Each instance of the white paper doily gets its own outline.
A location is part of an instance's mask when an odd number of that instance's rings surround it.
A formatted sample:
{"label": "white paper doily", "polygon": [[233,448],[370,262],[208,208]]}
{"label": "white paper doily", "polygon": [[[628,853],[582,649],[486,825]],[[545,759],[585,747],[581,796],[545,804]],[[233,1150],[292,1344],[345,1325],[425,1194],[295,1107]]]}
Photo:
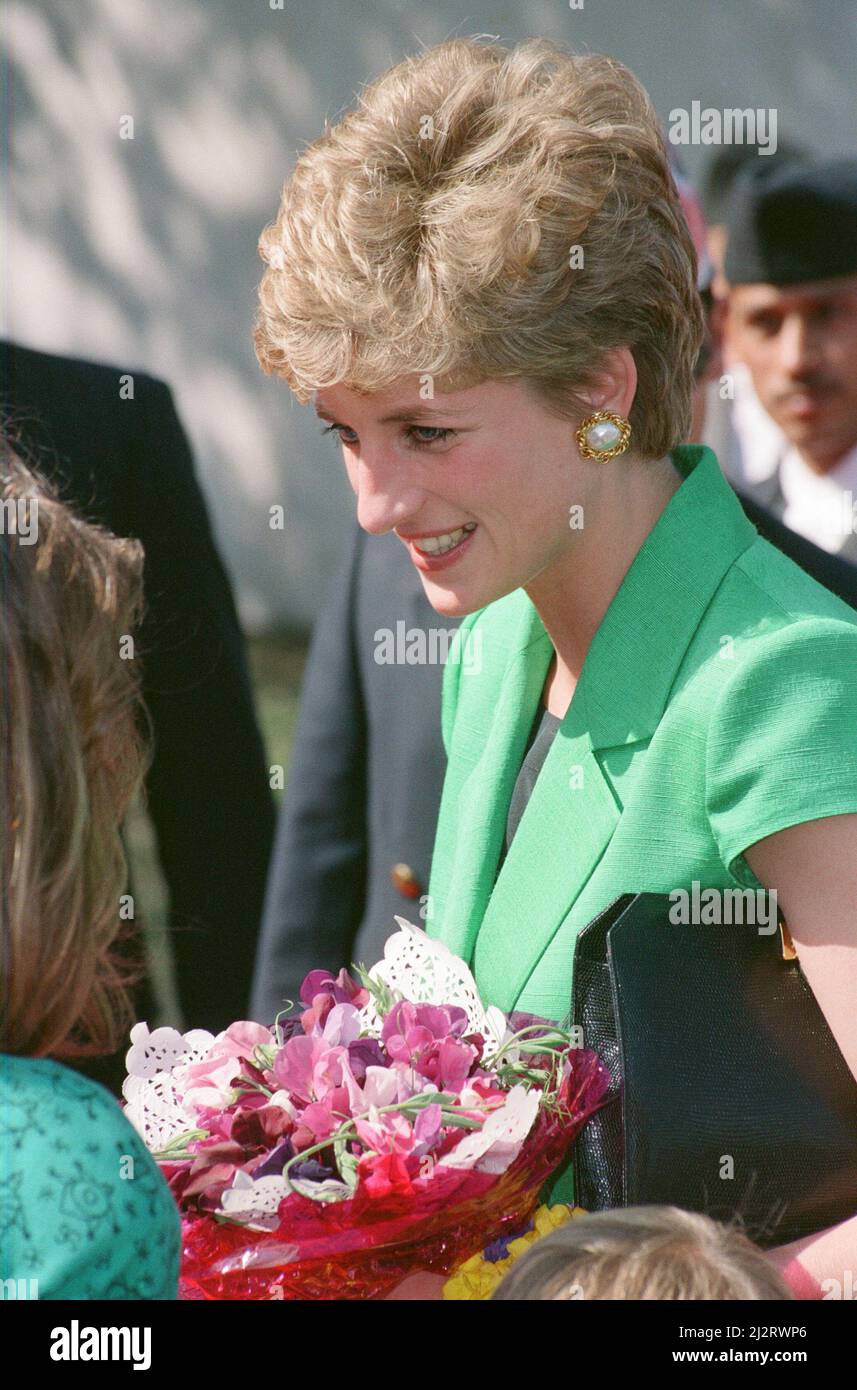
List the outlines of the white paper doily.
{"label": "white paper doily", "polygon": [[180,1134],[194,1126],[194,1113],[192,1109],[185,1109],[179,1097],[182,1070],[188,1065],[203,1060],[216,1037],[206,1030],[194,1029],[183,1035],[173,1028],[160,1028],[150,1031],[146,1023],[140,1022],[131,1031],[132,1045],[126,1056],[127,1075],[123,1084],[126,1116],[138,1131],[150,1151],[157,1152]]}
{"label": "white paper doily", "polygon": [[[383,959],[368,972],[372,979],[384,983],[399,998],[415,1003],[428,1003],[436,1005],[457,1005],[466,1011],[468,1019],[467,1032],[480,1032],[485,1039],[484,1057],[491,1057],[509,1034],[504,1013],[494,1006],[484,1008],[471,972],[463,960],[453,954],[442,942],[428,937],[424,931],[396,915],[400,930],[386,941]],[[380,1036],[383,1024],[372,999],[360,1011],[361,1029],[376,1037]]]}

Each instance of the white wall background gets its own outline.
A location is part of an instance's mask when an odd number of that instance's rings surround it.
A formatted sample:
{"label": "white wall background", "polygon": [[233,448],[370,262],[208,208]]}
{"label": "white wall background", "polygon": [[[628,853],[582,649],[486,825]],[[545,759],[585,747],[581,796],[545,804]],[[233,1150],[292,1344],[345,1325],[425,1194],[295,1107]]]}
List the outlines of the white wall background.
{"label": "white wall background", "polygon": [[[255,248],[260,229],[272,217],[297,151],[351,103],[358,88],[399,58],[452,34],[487,34],[509,44],[536,33],[619,57],[639,74],[665,120],[674,106],[777,107],[780,133],[829,155],[853,152],[857,141],[857,5],[854,0],[582,0],[492,2],[481,0],[286,0],[209,0],[13,0],[2,7],[9,184],[4,216],[3,331],[36,348],[136,366],[169,380],[190,436],[218,534],[249,626],[308,626],[352,519],[352,501],[334,444],[321,438],[311,408],[294,405],[284,384],[263,377],[252,354],[251,327],[261,266]],[[710,151],[693,147],[682,152],[689,174],[698,175]],[[270,530],[267,509],[276,502],[286,508],[286,531]],[[120,119],[134,117],[134,140],[119,139]]]}

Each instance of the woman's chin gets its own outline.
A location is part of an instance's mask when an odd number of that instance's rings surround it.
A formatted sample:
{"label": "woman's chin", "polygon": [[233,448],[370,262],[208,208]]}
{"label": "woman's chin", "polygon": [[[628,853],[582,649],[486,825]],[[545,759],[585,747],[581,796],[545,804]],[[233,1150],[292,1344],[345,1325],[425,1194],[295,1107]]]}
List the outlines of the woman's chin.
{"label": "woman's chin", "polygon": [[495,590],[482,586],[443,587],[426,576],[422,575],[424,590],[428,601],[437,613],[451,619],[462,618],[481,609],[511,591],[499,587]]}

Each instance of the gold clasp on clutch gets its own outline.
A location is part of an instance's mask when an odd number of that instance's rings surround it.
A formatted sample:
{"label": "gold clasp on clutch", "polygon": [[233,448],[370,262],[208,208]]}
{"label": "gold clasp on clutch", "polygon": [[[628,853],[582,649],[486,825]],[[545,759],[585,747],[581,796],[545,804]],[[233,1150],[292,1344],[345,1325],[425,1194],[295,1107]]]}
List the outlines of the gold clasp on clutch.
{"label": "gold clasp on clutch", "polygon": [[793,960],[798,958],[798,954],[795,947],[790,933],[784,918],[781,915],[778,920],[781,936],[782,954],[783,960]]}

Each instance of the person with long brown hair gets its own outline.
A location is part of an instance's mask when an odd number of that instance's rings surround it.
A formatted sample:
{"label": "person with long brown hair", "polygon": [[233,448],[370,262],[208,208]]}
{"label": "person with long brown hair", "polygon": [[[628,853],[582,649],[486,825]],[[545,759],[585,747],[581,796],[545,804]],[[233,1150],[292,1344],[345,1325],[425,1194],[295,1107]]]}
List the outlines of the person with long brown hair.
{"label": "person with long brown hair", "polygon": [[0,1160],[8,1205],[0,1261],[0,1279],[16,1281],[18,1297],[86,1299],[169,1299],[177,1296],[179,1217],[166,1183],[141,1140],[107,1090],[63,1064],[63,1060],[113,1051],[131,1024],[128,961],[117,951],[127,870],[120,833],[121,819],[141,781],[148,754],[141,726],[134,630],[141,604],[142,547],[81,520],[13,450],[4,446],[0,475],[0,633],[2,826],[0,1054]]}

